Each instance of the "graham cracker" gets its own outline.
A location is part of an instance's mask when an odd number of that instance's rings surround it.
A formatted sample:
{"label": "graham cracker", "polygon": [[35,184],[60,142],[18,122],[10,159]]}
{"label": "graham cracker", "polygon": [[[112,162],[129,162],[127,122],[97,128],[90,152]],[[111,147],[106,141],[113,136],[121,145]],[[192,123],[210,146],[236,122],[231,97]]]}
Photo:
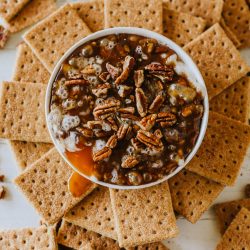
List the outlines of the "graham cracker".
{"label": "graham cracker", "polygon": [[187,166],[187,169],[200,175],[224,185],[233,186],[237,178],[243,161],[250,142],[250,126],[244,124],[235,120],[227,118],[227,117],[211,111],[209,117],[208,127],[202,144],[195,156]]}
{"label": "graham cracker", "polygon": [[54,11],[56,10],[56,1],[54,0],[32,0],[14,17],[6,24],[11,33],[17,32],[35,23],[36,23],[50,14]]}
{"label": "graham cracker", "polygon": [[223,7],[223,0],[194,0],[190,1],[182,0],[164,0],[168,9],[172,9],[177,11],[179,12],[183,12],[188,13],[195,16],[201,17],[206,20],[208,25],[210,26],[220,21],[221,16]]}
{"label": "graham cracker", "polygon": [[12,82],[4,82],[1,84],[0,105],[0,137],[12,140],[16,140],[36,142],[52,142],[48,132],[46,124],[45,113],[45,101],[46,85],[39,83],[34,84],[30,83]]}
{"label": "graham cracker", "polygon": [[233,44],[231,40],[227,37],[225,33],[219,24],[215,24],[210,28],[191,42],[183,48],[188,52],[199,68],[202,74],[205,81],[208,92],[209,98],[210,99],[217,95],[232,84],[241,78],[246,75],[250,68],[247,64],[241,57],[239,52]]}
{"label": "graham cracker", "polygon": [[220,23],[221,26],[230,40],[234,43],[235,47],[238,48],[241,46],[241,43],[237,37],[233,32],[226,24],[224,18],[221,18]]}
{"label": "graham cracker", "polygon": [[52,72],[54,67],[57,62],[72,45],[84,37],[90,34],[90,30],[87,26],[77,14],[77,13],[69,4],[65,4],[65,5],[30,29],[27,33],[25,33],[23,38],[31,48],[38,58],[43,64],[49,72]]}
{"label": "graham cracker", "polygon": [[18,46],[17,55],[17,56],[14,70],[12,78],[13,81],[29,82],[40,83],[46,83],[49,81],[50,75],[46,68],[42,65],[38,59],[26,43],[22,43]]}
{"label": "graham cracker", "polygon": [[117,235],[115,230],[113,214],[111,206],[110,196],[108,188],[98,186],[91,194],[82,201],[67,214],[64,218],[67,221],[84,228],[88,230],[93,231],[107,237],[117,240]]}
{"label": "graham cracker", "polygon": [[124,247],[127,248],[159,241],[175,237],[178,233],[178,229],[176,225],[176,220],[174,215],[168,183],[166,182],[149,188],[130,190],[122,190],[110,189],[111,202],[114,215],[115,225],[116,230],[120,247]]}
{"label": "graham cracker", "polygon": [[19,141],[10,141],[10,145],[12,150],[14,154],[18,165],[21,170],[23,170],[27,167],[29,166],[40,158],[53,147],[53,144],[45,143],[38,143]]}
{"label": "graham cracker", "polygon": [[250,104],[250,77],[246,76],[239,80],[235,83],[213,98],[210,102],[210,110],[215,111],[228,117],[242,122],[244,123],[248,123],[248,116]]}
{"label": "graham cracker", "polygon": [[176,175],[169,180],[169,184],[171,193],[174,210],[179,214],[183,216],[192,223],[196,223],[200,218],[205,211],[210,207],[212,203],[222,191],[225,187],[220,184],[184,169]]}
{"label": "graham cracker", "polygon": [[72,3],[71,6],[73,8],[77,11],[78,15],[80,16],[90,29],[93,32],[104,29],[104,4],[103,0],[86,0],[88,1]]}
{"label": "graham cracker", "polygon": [[2,20],[6,22],[13,18],[30,0],[0,0],[0,16],[2,19]]}
{"label": "graham cracker", "polygon": [[215,206],[215,213],[216,213],[220,228],[220,231],[222,235],[223,235],[226,230],[238,213],[243,207],[248,209],[249,211],[250,209],[250,199],[244,199],[240,200],[233,201],[217,204]]}
{"label": "graham cracker", "polygon": [[206,26],[206,22],[203,18],[193,16],[186,13],[182,13],[164,8],[163,11],[163,34],[178,44],[178,45],[183,46],[190,42],[199,35],[203,32]]}
{"label": "graham cracker", "polygon": [[136,0],[138,1],[130,0],[123,1],[121,0],[104,0],[105,28],[125,26],[130,27],[134,27],[145,28],[159,33],[163,33],[163,9],[161,0]]}
{"label": "graham cracker", "polygon": [[55,229],[51,227],[47,227],[43,225],[37,228],[30,228],[18,229],[14,230],[0,231],[0,249],[13,249],[31,250],[29,249],[57,250],[57,244],[55,238],[56,234]]}
{"label": "graham cracker", "polygon": [[250,211],[244,208],[242,208],[230,225],[228,229],[226,231],[218,245],[217,244],[216,250],[238,249],[245,250],[249,249],[250,243]]}
{"label": "graham cracker", "polygon": [[73,197],[68,188],[68,180],[73,172],[60,155],[54,147],[44,155],[44,156],[34,163],[15,179],[15,183],[45,221],[50,224],[53,224],[57,222],[71,209],[94,189],[96,185],[90,182],[89,186],[85,193],[81,197],[77,198]]}
{"label": "graham cracker", "polygon": [[[72,248],[81,250],[85,249],[92,250],[101,250],[106,249],[119,250],[121,249],[116,241],[91,231],[89,231],[81,227],[75,225],[64,220],[63,220],[58,233],[57,240],[59,244]],[[157,243],[147,244],[145,245],[126,249],[128,250],[167,250],[169,249],[159,242]]]}
{"label": "graham cracker", "polygon": [[250,46],[250,12],[249,7],[246,1],[244,0],[224,0],[223,12],[222,14],[226,24],[234,33],[241,43],[241,48],[248,47]]}

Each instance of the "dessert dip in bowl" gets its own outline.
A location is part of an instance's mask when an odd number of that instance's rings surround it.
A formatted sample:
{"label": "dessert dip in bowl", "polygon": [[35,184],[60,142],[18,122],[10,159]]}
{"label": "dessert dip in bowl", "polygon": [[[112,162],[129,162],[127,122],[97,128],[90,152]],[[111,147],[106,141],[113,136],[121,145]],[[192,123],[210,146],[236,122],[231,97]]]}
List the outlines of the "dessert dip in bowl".
{"label": "dessert dip in bowl", "polygon": [[144,29],[134,28],[113,28],[97,32],[83,39],[73,46],[60,60],[54,70],[49,82],[46,98],[46,115],[48,128],[53,141],[60,154],[75,171],[94,182],[112,188],[127,189],[142,188],[154,185],[166,180],[181,170],[190,161],[197,151],[203,139],[206,129],[208,118],[208,100],[206,88],[202,77],[196,66],[189,56],[176,44],[162,35]]}

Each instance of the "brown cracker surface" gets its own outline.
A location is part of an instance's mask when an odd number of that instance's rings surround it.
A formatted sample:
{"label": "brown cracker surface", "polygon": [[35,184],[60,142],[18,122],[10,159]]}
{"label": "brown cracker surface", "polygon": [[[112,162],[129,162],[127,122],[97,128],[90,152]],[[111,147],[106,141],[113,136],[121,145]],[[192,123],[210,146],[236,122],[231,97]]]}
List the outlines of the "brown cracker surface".
{"label": "brown cracker surface", "polygon": [[6,22],[13,18],[30,0],[0,0],[0,17]]}
{"label": "brown cracker surface", "polygon": [[77,14],[77,12],[68,4],[66,4],[59,9],[48,17],[33,27],[24,35],[24,39],[31,48],[36,55],[46,68],[51,72],[57,62],[71,46],[81,39],[90,34],[90,30],[87,26]]}
{"label": "brown cracker surface", "polygon": [[244,207],[250,210],[250,199],[241,199],[243,200],[238,200],[216,204],[215,209],[215,213],[216,213],[220,228],[220,230],[221,234],[225,234],[224,233],[233,220],[240,210]]}
{"label": "brown cracker surface", "polygon": [[228,117],[242,122],[244,123],[248,123],[248,118],[250,103],[250,77],[243,77],[243,78],[239,80],[235,83],[213,98],[210,102],[210,109],[211,111],[215,111]]}
{"label": "brown cracker surface", "polygon": [[207,22],[209,26],[210,26],[220,21],[223,5],[223,0],[172,0],[164,0],[168,9],[172,9],[181,12],[185,12],[190,14],[196,16],[204,18]]}
{"label": "brown cracker surface", "polygon": [[71,5],[77,12],[79,16],[80,16],[90,29],[93,32],[104,29],[104,4],[103,0],[86,0],[88,1],[72,3]]}
{"label": "brown cracker surface", "polygon": [[164,240],[165,239],[172,238],[176,236],[178,232],[175,216],[173,211],[170,193],[168,183],[166,182],[149,188],[133,190],[122,190],[110,189],[111,201],[115,222],[115,226],[118,237],[118,240],[120,247],[132,247],[137,245],[141,245]]}
{"label": "brown cracker surface", "polygon": [[184,169],[176,175],[169,180],[169,184],[172,198],[173,206],[174,210],[179,214],[185,217],[189,222],[193,223],[197,222],[205,211],[210,207],[212,203],[222,191],[224,187],[220,184],[210,180]]}
{"label": "brown cracker surface", "polygon": [[197,65],[201,72],[205,81],[208,92],[209,98],[210,99],[217,95],[236,81],[246,75],[249,70],[249,67],[245,61],[241,57],[239,51],[235,47],[232,42],[227,36],[219,24],[216,24],[195,39],[184,47],[184,48],[190,55]]}
{"label": "brown cracker surface", "polygon": [[55,148],[54,148],[47,152],[44,156],[34,163],[27,169],[15,179],[15,183],[26,197],[31,203],[35,208],[40,215],[47,223],[52,224],[57,222],[71,209],[95,188],[95,184],[92,184],[88,190],[79,198],[73,197],[68,189],[68,180],[73,172],[69,166],[65,163],[63,159],[60,155]]}
{"label": "brown cracker surface", "polygon": [[46,83],[49,81],[50,75],[46,68],[42,65],[38,59],[26,43],[22,43],[18,46],[16,62],[12,78],[13,81],[29,82],[40,83]]}
{"label": "brown cracker surface", "polygon": [[0,105],[0,137],[12,140],[16,140],[36,142],[51,142],[51,140],[46,126],[45,111],[45,101],[46,85],[39,83],[34,84],[30,83],[12,82],[4,82],[1,84]]}
{"label": "brown cracker surface", "polygon": [[56,8],[56,1],[54,0],[32,0],[13,18],[7,23],[7,26],[9,30],[13,33],[13,32],[17,32],[39,21],[47,16],[53,12]]}
{"label": "brown cracker surface", "polygon": [[209,119],[208,126],[204,140],[200,148],[192,160],[187,166],[187,169],[207,178],[225,185],[233,186],[239,174],[241,165],[243,161],[250,142],[250,126],[244,124],[235,120],[227,118],[227,117],[211,111],[209,114]]}
{"label": "brown cracker surface", "polygon": [[55,237],[55,232],[54,228],[48,227],[47,227],[43,225],[37,228],[30,228],[11,230],[4,231],[0,231],[0,249],[6,249],[12,250],[16,249],[29,250],[33,249],[46,250],[57,250],[57,245]]}
{"label": "brown cracker surface", "polygon": [[224,0],[223,12],[222,14],[226,24],[234,33],[237,37],[241,43],[241,48],[250,46],[250,10],[245,0]]}
{"label": "brown cracker surface", "polygon": [[163,33],[163,18],[162,20],[163,13],[162,0],[128,0],[124,1],[118,0],[104,0],[105,25],[105,28],[125,26],[134,27],[145,28],[159,33]]}
{"label": "brown cracker surface", "polygon": [[115,230],[113,214],[111,206],[110,194],[108,188],[100,186],[98,186],[91,194],[82,201],[65,216],[65,220],[74,224],[95,232],[107,237],[114,239],[117,239],[117,235]]}
{"label": "brown cracker surface", "polygon": [[178,45],[183,46],[190,42],[204,31],[206,24],[205,20],[201,18],[190,15],[186,13],[180,13],[176,11],[164,8],[163,11],[163,34],[178,44]]}
{"label": "brown cracker surface", "polygon": [[14,154],[19,167],[22,170],[29,166],[33,163],[40,158],[53,147],[53,145],[48,143],[35,143],[31,142],[15,141],[10,141],[10,145],[12,150]]}
{"label": "brown cracker surface", "polygon": [[244,208],[242,208],[230,225],[223,236],[219,244],[217,245],[216,250],[226,250],[230,249],[243,250],[243,249],[248,250],[250,245],[250,211]]}

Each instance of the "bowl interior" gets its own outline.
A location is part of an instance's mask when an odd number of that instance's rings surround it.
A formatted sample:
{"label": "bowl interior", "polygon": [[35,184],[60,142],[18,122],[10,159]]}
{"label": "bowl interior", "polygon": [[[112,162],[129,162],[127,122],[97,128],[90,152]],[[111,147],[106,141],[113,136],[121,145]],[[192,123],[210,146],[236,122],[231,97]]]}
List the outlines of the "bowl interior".
{"label": "bowl interior", "polygon": [[[171,40],[159,34],[145,29],[132,27],[117,27],[99,31],[88,36],[82,39],[71,47],[64,55],[59,61],[54,69],[49,81],[47,88],[46,96],[45,109],[47,126],[52,140],[58,151],[67,163],[71,166],[73,170],[77,172],[86,178],[96,183],[110,188],[123,189],[136,189],[149,187],[160,183],[170,178],[176,174],[183,169],[192,158],[193,158],[201,144],[205,134],[207,126],[208,120],[209,107],[207,90],[202,76],[199,70],[196,65],[183,49]],[[123,186],[106,183],[98,180],[92,176],[88,176],[81,172],[69,161],[65,155],[60,149],[56,140],[53,133],[48,125],[48,116],[50,108],[51,91],[53,83],[60,69],[61,65],[77,48],[91,40],[97,39],[104,36],[115,34],[120,34],[118,33],[123,33],[139,35],[155,39],[171,48],[175,52],[188,68],[189,72],[192,77],[193,83],[198,90],[200,90],[204,98],[204,112],[203,116],[199,135],[195,145],[193,149],[185,160],[183,164],[178,167],[170,174],[159,180],[155,182],[150,183],[137,186]]]}

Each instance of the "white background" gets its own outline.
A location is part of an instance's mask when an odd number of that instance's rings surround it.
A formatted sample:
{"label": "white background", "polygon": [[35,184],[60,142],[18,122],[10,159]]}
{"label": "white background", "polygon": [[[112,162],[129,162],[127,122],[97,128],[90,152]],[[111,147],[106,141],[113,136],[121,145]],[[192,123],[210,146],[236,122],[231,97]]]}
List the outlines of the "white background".
{"label": "white background", "polygon": [[[6,198],[0,201],[0,229],[8,229],[26,227],[34,227],[39,225],[39,217],[31,205],[27,202],[23,196],[16,188],[12,182],[13,179],[18,175],[19,171],[7,141],[1,140],[0,138],[0,174],[4,174],[6,176],[5,181],[3,184],[7,190]],[[212,208],[210,208],[195,225],[192,224],[182,218],[178,219],[178,226],[180,230],[180,234],[177,238],[165,243],[173,250],[194,250],[198,249],[205,250],[210,250],[215,249],[215,247],[220,238],[217,222]],[[0,50],[0,83],[4,80],[10,80],[15,60],[16,52],[16,47],[21,40],[22,33],[19,33],[12,36],[4,50]],[[243,164],[241,173],[235,186],[231,188],[226,188],[220,195],[215,202],[215,203],[244,198],[244,188],[246,184],[250,183],[250,149]],[[250,65],[250,49],[241,50],[242,55],[248,62]],[[66,1],[61,0],[60,4]]]}

